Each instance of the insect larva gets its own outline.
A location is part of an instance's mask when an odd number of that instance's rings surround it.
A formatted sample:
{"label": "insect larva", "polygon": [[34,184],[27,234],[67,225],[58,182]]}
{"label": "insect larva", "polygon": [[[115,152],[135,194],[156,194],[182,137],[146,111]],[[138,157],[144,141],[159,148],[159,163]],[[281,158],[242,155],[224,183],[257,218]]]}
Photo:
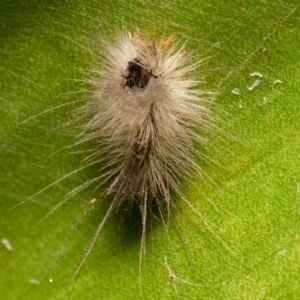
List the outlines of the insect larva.
{"label": "insect larva", "polygon": [[[192,174],[203,176],[201,168],[194,159],[203,156],[198,148],[206,142],[202,134],[210,125],[208,121],[210,97],[211,93],[199,89],[195,73],[202,61],[192,62],[192,55],[185,50],[185,44],[175,43],[172,36],[165,40],[155,41],[145,38],[138,29],[133,35],[124,32],[119,34],[114,42],[103,41],[101,70],[97,72],[97,77],[88,81],[95,90],[85,104],[77,113],[77,121],[85,122],[81,137],[76,144],[92,141],[97,141],[98,149],[87,158],[88,164],[66,175],[40,191],[31,198],[64,179],[92,164],[100,163],[101,167],[97,176],[77,187],[67,194],[65,198],[54,207],[46,217],[79,192],[95,182],[108,184],[106,191],[98,197],[111,199],[111,203],[104,217],[101,221],[82,259],[70,281],[76,277],[93,247],[108,217],[122,205],[127,205],[129,210],[135,205],[139,208],[142,221],[142,229],[140,263],[145,250],[145,241],[147,221],[151,212],[152,204],[156,204],[162,218],[164,210],[168,213],[175,204],[170,195],[172,190],[195,211],[192,205],[185,197],[179,188],[179,180]],[[92,207],[98,201],[94,199],[90,203]]]}
{"label": "insect larva", "polygon": [[[104,42],[103,47],[103,65],[98,77],[91,81],[95,88],[93,96],[80,111],[81,116],[89,121],[84,126],[84,136],[79,142],[95,140],[99,143],[99,149],[89,157],[92,161],[102,160],[101,175],[94,180],[98,181],[109,181],[109,186],[104,196],[112,195],[112,202],[93,239],[80,265],[74,275],[76,275],[90,251],[108,216],[124,202],[129,206],[138,205],[142,219],[142,228],[141,256],[145,249],[145,239],[147,218],[151,210],[151,205],[154,201],[161,210],[165,209],[169,210],[174,204],[170,194],[170,189],[183,196],[178,185],[178,180],[191,171],[201,175],[201,169],[194,160],[195,155],[201,155],[196,149],[199,144],[203,143],[204,139],[199,132],[207,127],[207,116],[209,112],[202,97],[204,93],[197,88],[198,83],[192,74],[201,63],[192,64],[190,54],[184,49],[184,45],[178,49],[178,44],[173,43],[173,37],[158,42],[145,39],[138,29],[133,35],[121,33],[114,43]],[[95,181],[91,180],[84,187]]]}

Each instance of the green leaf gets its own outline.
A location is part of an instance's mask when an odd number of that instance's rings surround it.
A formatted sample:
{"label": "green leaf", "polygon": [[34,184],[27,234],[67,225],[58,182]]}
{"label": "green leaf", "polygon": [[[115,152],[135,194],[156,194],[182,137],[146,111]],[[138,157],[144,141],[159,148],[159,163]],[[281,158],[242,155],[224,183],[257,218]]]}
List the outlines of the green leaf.
{"label": "green leaf", "polygon": [[[0,293],[6,299],[56,299],[60,296],[67,299],[299,299],[300,247],[299,233],[300,191],[300,103],[299,98],[300,42],[300,3],[296,1],[210,1],[208,5],[203,1],[57,1],[2,1],[0,16],[0,86],[1,142],[0,147],[1,195],[0,239],[10,241],[12,251],[2,243],[0,247]],[[80,129],[69,123],[72,112],[80,105],[81,89],[86,88],[80,81],[85,79],[84,71],[98,70],[101,66],[95,64],[91,52],[96,53],[101,50],[99,41],[103,36],[113,38],[122,29],[133,31],[137,27],[155,37],[175,35],[176,40],[188,41],[186,46],[198,59],[208,58],[202,67],[203,89],[218,92],[213,118],[221,120],[215,123],[225,134],[219,130],[206,133],[211,143],[205,154],[215,163],[199,162],[207,176],[203,179],[193,178],[191,183],[183,182],[182,191],[200,214],[198,215],[180,199],[175,197],[179,210],[170,218],[167,233],[163,222],[153,219],[148,229],[146,244],[147,251],[139,273],[139,262],[141,227],[139,216],[134,213],[130,219],[122,210],[109,219],[71,289],[68,283],[109,204],[105,199],[83,219],[84,212],[89,209],[89,202],[100,194],[101,190],[88,189],[74,197],[42,222],[35,226],[69,191],[97,174],[97,168],[85,169],[50,187],[22,205],[12,208],[65,175],[80,167],[86,154],[82,151],[74,154],[71,149],[60,151],[75,142]],[[20,124],[23,120],[45,111],[45,113]],[[86,145],[82,150],[90,149],[91,145]]]}

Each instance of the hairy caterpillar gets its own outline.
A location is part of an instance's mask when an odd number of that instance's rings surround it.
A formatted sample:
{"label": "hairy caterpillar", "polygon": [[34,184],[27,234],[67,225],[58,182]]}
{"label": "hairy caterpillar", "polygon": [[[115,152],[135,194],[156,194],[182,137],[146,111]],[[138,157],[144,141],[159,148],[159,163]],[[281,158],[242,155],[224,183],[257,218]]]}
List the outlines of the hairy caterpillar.
{"label": "hairy caterpillar", "polygon": [[145,248],[146,223],[148,215],[151,210],[151,204],[154,200],[159,207],[169,210],[174,204],[170,195],[171,189],[184,198],[178,186],[178,180],[188,172],[194,172],[201,175],[201,167],[196,164],[194,157],[202,154],[197,150],[197,145],[205,143],[204,139],[199,132],[207,127],[207,116],[210,110],[204,105],[206,100],[201,99],[202,91],[196,88],[198,82],[193,78],[191,73],[198,67],[201,62],[190,64],[190,56],[183,46],[177,49],[178,45],[173,43],[173,37],[157,42],[145,39],[138,29],[133,35],[124,33],[120,34],[114,43],[104,42],[103,47],[105,59],[98,78],[92,80],[92,84],[96,87],[94,95],[81,110],[81,115],[89,120],[84,129],[84,136],[79,142],[98,140],[100,150],[92,154],[90,159],[102,161],[101,176],[95,180],[109,181],[109,186],[104,195],[112,195],[112,202],[93,239],[95,241],[107,217],[125,201],[129,206],[138,205],[142,219],[142,230],[141,255]]}
{"label": "hairy caterpillar", "polygon": [[[95,177],[72,190],[61,202],[53,208],[47,216],[79,192],[95,182],[101,184],[105,183],[108,187],[100,197],[110,199],[111,203],[104,217],[101,221],[83,257],[70,281],[76,277],[92,249],[108,217],[122,205],[138,207],[142,221],[142,230],[140,262],[145,251],[145,240],[147,223],[153,204],[157,206],[162,218],[165,210],[168,214],[175,205],[170,195],[172,190],[193,209],[192,205],[180,191],[179,180],[192,174],[204,177],[201,168],[196,162],[197,157],[204,156],[199,149],[207,142],[202,134],[211,125],[208,121],[210,112],[209,107],[211,93],[198,89],[199,81],[195,78],[196,71],[202,61],[192,62],[192,55],[185,50],[185,43],[181,46],[173,41],[173,36],[161,41],[146,39],[137,29],[133,34],[121,32],[113,42],[104,41],[102,45],[102,66],[95,79],[89,79],[94,91],[84,106],[77,111],[76,121],[85,122],[82,134],[76,144],[92,141],[97,141],[98,149],[86,158],[87,163],[81,169],[93,164],[101,164],[99,174]],[[51,186],[65,178],[55,181]],[[39,192],[45,191],[49,186]],[[73,172],[65,176],[71,176]],[[96,202],[92,200],[92,205]]]}

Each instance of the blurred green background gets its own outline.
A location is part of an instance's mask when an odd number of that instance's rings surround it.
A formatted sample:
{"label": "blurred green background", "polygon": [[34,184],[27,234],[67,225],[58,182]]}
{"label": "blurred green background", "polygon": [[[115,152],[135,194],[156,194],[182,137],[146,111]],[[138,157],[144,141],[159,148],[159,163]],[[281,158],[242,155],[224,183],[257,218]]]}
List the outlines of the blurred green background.
{"label": "blurred green background", "polygon": [[[8,1],[0,0],[0,194],[0,239],[10,240],[12,251],[0,243],[0,299],[91,299],[300,299],[300,165],[300,100],[300,11],[298,1],[236,1],[158,1],[66,1],[50,0]],[[198,58],[208,58],[202,67],[203,89],[218,92],[215,112],[218,126],[227,134],[208,132],[207,137],[211,142],[206,154],[217,163],[199,162],[214,184],[198,178],[183,183],[182,190],[202,217],[195,215],[179,198],[176,202],[180,210],[170,219],[168,235],[162,222],[153,220],[149,227],[147,238],[147,251],[143,262],[140,287],[139,279],[140,222],[138,217],[126,218],[121,211],[110,218],[72,288],[67,284],[109,203],[105,202],[95,208],[67,238],[69,233],[89,206],[89,201],[98,196],[101,190],[88,189],[78,195],[37,226],[33,226],[73,188],[97,175],[97,168],[88,168],[55,185],[21,206],[10,209],[61,177],[79,167],[86,153],[78,150],[88,150],[93,145],[86,145],[79,149],[59,151],[75,141],[81,129],[68,124],[72,111],[81,104],[67,105],[19,125],[23,120],[53,107],[80,99],[84,86],[81,82],[92,69],[97,71],[91,52],[98,53],[101,37],[113,38],[120,29],[133,30],[137,27],[152,35],[160,37],[174,34],[177,39],[187,40],[186,48]],[[67,237],[64,248],[58,258],[57,253]],[[250,76],[258,71],[263,77]],[[47,269],[55,257],[57,258],[45,275]],[[256,79],[260,84],[251,90]],[[66,294],[60,294],[67,287]]]}

